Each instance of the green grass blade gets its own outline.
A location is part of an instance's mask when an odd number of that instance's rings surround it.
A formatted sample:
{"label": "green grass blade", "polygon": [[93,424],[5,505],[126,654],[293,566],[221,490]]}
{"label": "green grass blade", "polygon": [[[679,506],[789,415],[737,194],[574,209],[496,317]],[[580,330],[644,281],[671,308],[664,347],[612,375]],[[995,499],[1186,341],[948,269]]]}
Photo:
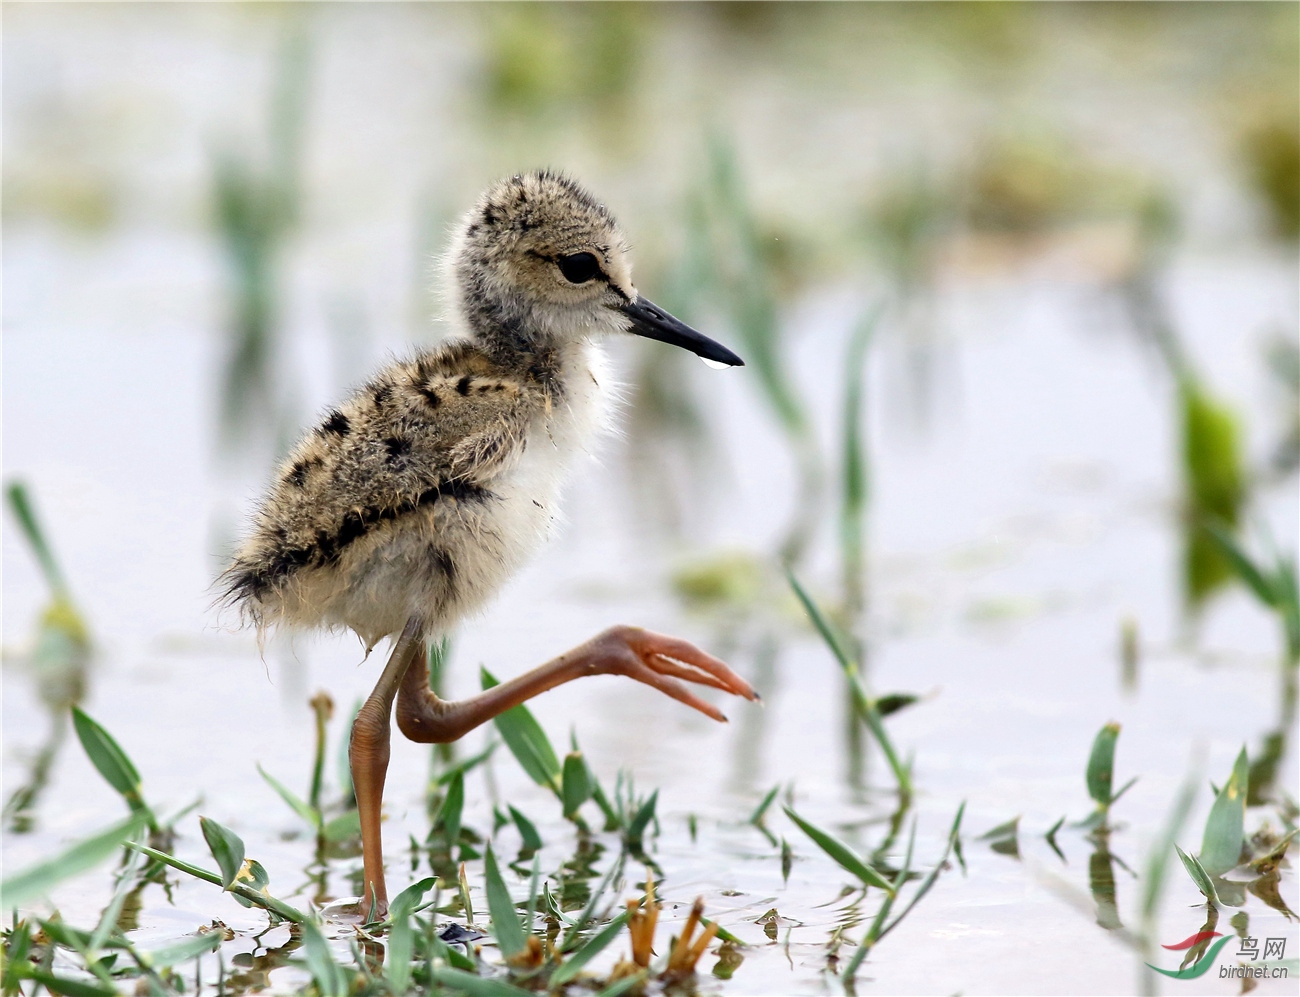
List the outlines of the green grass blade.
{"label": "green grass blade", "polygon": [[258,772],[268,784],[295,813],[319,834],[323,827],[323,820],[322,815],[264,770],[259,763],[256,767]]}
{"label": "green grass blade", "polygon": [[155,821],[152,813],[143,799],[140,775],[130,759],[108,732],[79,708],[74,706],[72,710],[73,725],[79,740],[93,765],[105,779],[126,801],[132,810],[143,813],[147,816],[151,829],[155,828]]}
{"label": "green grass blade", "polygon": [[148,846],[131,842],[126,842],[127,847],[140,852],[162,863],[201,880],[217,886],[224,886],[221,875],[194,865],[171,855]]}
{"label": "green grass blade", "polygon": [[1212,903],[1218,904],[1219,900],[1211,877],[1196,857],[1187,854],[1175,843],[1174,848],[1191,878],[1199,891]]}
{"label": "green grass blade", "polygon": [[607,947],[619,933],[628,919],[628,913],[624,911],[574,952],[551,976],[549,983],[550,989],[555,989],[573,980],[588,962]]}
{"label": "green grass blade", "polygon": [[883,934],[885,923],[898,892],[907,881],[911,871],[911,862],[914,850],[916,830],[916,821],[914,817],[909,835],[908,843],[903,861],[893,881],[893,891],[886,894],[866,934],[842,975],[842,980],[852,981],[870,950]]}
{"label": "green grass blade", "polygon": [[451,781],[457,774],[464,775],[489,759],[501,742],[494,741],[481,752],[462,761],[456,763],[441,773],[435,781],[435,785],[444,785]]}
{"label": "green grass blade", "polygon": [[6,496],[9,506],[37,560],[49,586],[56,593],[66,593],[67,589],[64,577],[33,508],[24,482],[13,481],[6,490]]}
{"label": "green grass blade", "polygon": [[604,818],[603,830],[608,832],[618,830],[621,825],[619,815],[609,801],[594,773],[588,765],[588,779],[592,788],[591,797],[601,812]]}
{"label": "green grass blade", "polygon": [[576,750],[567,754],[563,764],[562,777],[562,800],[565,818],[575,818],[578,808],[591,797],[591,787],[588,777],[588,769],[581,753]]}
{"label": "green grass blade", "polygon": [[532,933],[534,920],[539,896],[540,874],[540,855],[534,854],[530,879],[529,894],[523,929],[526,936]]}
{"label": "green grass blade", "polygon": [[534,824],[512,805],[507,805],[512,820],[520,833],[523,849],[530,851],[538,851],[542,846],[543,842]]}
{"label": "green grass blade", "polygon": [[239,875],[245,859],[245,845],[240,837],[216,821],[200,816],[201,830],[212,854],[222,872],[222,884],[225,889],[229,890]]}
{"label": "green grass blade", "polygon": [[1110,804],[1113,805],[1130,789],[1135,785],[1139,778],[1137,775],[1129,779],[1119,790],[1115,791],[1111,798]]}
{"label": "green grass blade", "polygon": [[472,926],[474,922],[474,914],[465,863],[463,861],[459,864],[457,885],[459,898],[465,915],[466,924]]}
{"label": "green grass blade", "polygon": [[1230,407],[1210,394],[1193,376],[1183,374],[1179,394],[1186,531],[1184,542],[1184,587],[1188,605],[1195,610],[1234,574],[1234,567],[1204,524],[1211,521],[1230,527],[1236,527],[1247,490],[1240,420]]}
{"label": "green grass blade", "polygon": [[390,906],[389,931],[386,949],[387,978],[393,994],[404,994],[408,992],[414,948],[413,912],[435,881],[434,877],[428,877],[408,887],[396,896]]}
{"label": "green grass blade", "polygon": [[0,883],[0,902],[7,911],[33,898],[46,895],[60,882],[96,866],[114,854],[147,823],[143,814],[134,813],[126,819],[70,847],[53,857],[17,873]]}
{"label": "green grass blade", "polygon": [[343,997],[349,992],[344,971],[334,960],[327,941],[316,924],[311,920],[301,922],[303,946],[308,968],[322,997]]}
{"label": "green grass blade", "polygon": [[648,974],[648,970],[642,970],[637,973],[623,978],[602,989],[595,997],[617,997],[641,987],[645,984]]}
{"label": "green grass blade", "polygon": [[203,954],[214,951],[219,947],[223,940],[223,933],[219,930],[213,930],[192,938],[188,938],[146,953],[145,958],[147,964],[154,968],[163,968],[187,961]]}
{"label": "green grass blade", "polygon": [[762,825],[767,811],[774,800],[780,788],[780,783],[771,789],[751,814],[748,820],[749,824],[757,826]]}
{"label": "green grass blade", "polygon": [[1264,605],[1275,608],[1278,606],[1280,594],[1273,582],[1254,562],[1239,543],[1231,531],[1225,528],[1222,522],[1211,519],[1202,524],[1207,536],[1214,542],[1237,576],[1256,596]]}
{"label": "green grass blade", "polygon": [[411,911],[407,908],[400,908],[395,905],[390,910],[391,925],[386,939],[385,952],[385,975],[392,993],[399,995],[408,993],[414,952],[414,942]]}
{"label": "green grass blade", "polygon": [[351,809],[326,822],[320,830],[321,836],[328,842],[336,842],[358,837],[360,833],[360,819],[359,810]]}
{"label": "green grass blade", "polygon": [[940,858],[918,887],[903,910],[887,925],[882,929],[876,939],[878,942],[897,926],[931,889],[947,862],[949,856],[959,847],[960,829],[964,814],[965,801],[963,801],[956,814],[950,831],[945,849]]}
{"label": "green grass blade", "polygon": [[362,700],[358,698],[354,703],[350,713],[349,719],[344,729],[345,734],[340,739],[337,750],[336,764],[337,768],[337,776],[342,794],[346,800],[350,799],[355,802],[354,791],[351,776],[351,768],[349,750],[351,733],[357,716],[362,705]]}
{"label": "green grass blade", "polygon": [[585,906],[576,918],[568,918],[552,900],[553,909],[551,913],[556,913],[561,923],[567,923],[568,927],[561,941],[555,948],[555,952],[567,952],[573,949],[579,935],[593,919],[597,905],[615,877],[621,872],[623,861],[621,857],[608,870],[597,888],[593,890]]}
{"label": "green grass blade", "polygon": [[468,995],[468,997],[535,997],[532,991],[524,990],[498,979],[479,976],[453,968],[435,967],[430,971],[434,981],[455,993]]}
{"label": "green grass blade", "polygon": [[845,381],[843,395],[842,431],[840,543],[841,555],[851,602],[857,607],[861,603],[861,575],[864,563],[864,520],[869,497],[869,488],[863,396],[864,371],[869,343],[884,307],[877,304],[865,315],[854,330],[849,343],[844,371]]}
{"label": "green grass blade", "polygon": [[904,802],[911,798],[912,788],[910,772],[900,759],[886,731],[878,710],[862,683],[858,666],[848,652],[839,636],[791,571],[787,571],[787,579],[809,618],[839,663],[849,683],[857,708],[881,748],[894,775]]}
{"label": "green grass blade", "polygon": [[[726,942],[730,942],[738,946],[745,946],[748,944],[724,927],[719,924],[716,936],[720,940]],[[707,917],[701,916],[700,921],[701,925],[706,928],[713,926],[715,922]]]}
{"label": "green grass blade", "polygon": [[[390,912],[397,909],[401,905],[405,905],[408,910],[414,913],[418,910],[425,894],[437,884],[437,877],[427,877],[410,885],[399,893],[390,904]],[[380,923],[383,928],[391,925],[392,921],[391,917]]]}
{"label": "green grass blade", "polygon": [[[522,703],[495,717],[494,723],[508,747],[533,781],[560,794],[561,767],[555,751],[541,726]],[[481,668],[481,687],[486,690],[500,684],[485,668]]]}
{"label": "green grass blade", "polygon": [[1279,594],[1279,603],[1278,610],[1283,620],[1287,645],[1288,663],[1293,666],[1300,664],[1300,592],[1295,561],[1289,557],[1278,556],[1274,576],[1274,585]]}
{"label": "green grass blade", "polygon": [[113,997],[118,993],[116,989],[86,981],[63,977],[41,970],[35,970],[30,973],[29,978],[42,985],[52,994],[60,994],[66,997]]}
{"label": "green grass blade", "polygon": [[1206,822],[1199,858],[1200,863],[1211,876],[1220,875],[1236,867],[1240,860],[1244,838],[1244,820],[1249,787],[1249,764],[1246,750],[1243,746],[1236,760],[1230,777],[1218,794],[1212,806]]}
{"label": "green grass blade", "polygon": [[[270,895],[253,889],[242,881],[236,881],[229,890],[231,894],[249,901],[250,905],[258,906],[269,911],[282,919],[296,923],[302,922],[307,919],[302,912]],[[166,853],[147,846],[128,841],[125,846],[141,852],[150,857],[177,870],[219,887],[223,886],[222,877],[218,874],[186,862]]]}
{"label": "green grass blade", "polygon": [[1102,808],[1108,807],[1112,801],[1114,754],[1120,730],[1120,724],[1112,722],[1102,727],[1094,740],[1086,768],[1086,783],[1090,797]]}
{"label": "green grass blade", "polygon": [[504,957],[509,959],[526,948],[526,937],[513,901],[502,877],[490,843],[485,853],[486,892],[494,934]]}
{"label": "green grass blade", "polygon": [[431,938],[431,948],[434,959],[441,959],[450,966],[459,969],[474,973],[477,969],[475,961],[469,957],[457,946],[450,946],[435,934]]}
{"label": "green grass blade", "polygon": [[135,877],[143,855],[133,850],[127,850],[128,857],[120,873],[110,902],[104,909],[95,930],[88,943],[87,949],[92,956],[98,953],[112,933],[116,930],[118,920],[126,899],[135,884]]}
{"label": "green grass blade", "polygon": [[785,814],[811,838],[822,850],[842,867],[860,880],[864,885],[873,886],[891,893],[894,889],[893,884],[859,857],[845,844],[830,834],[803,819],[789,807],[783,807]]}
{"label": "green grass blade", "polygon": [[464,775],[458,772],[449,783],[446,794],[434,823],[435,827],[441,826],[449,852],[458,848],[464,801]]}
{"label": "green grass blade", "polygon": [[1159,907],[1159,900],[1166,878],[1169,858],[1177,838],[1191,811],[1200,777],[1192,777],[1185,782],[1176,798],[1160,837],[1152,847],[1143,879],[1145,884],[1143,893],[1142,912],[1144,924],[1152,925]]}
{"label": "green grass blade", "polygon": [[625,835],[629,842],[640,842],[650,822],[654,817],[657,803],[658,790],[656,789],[642,805],[629,823],[626,830]]}

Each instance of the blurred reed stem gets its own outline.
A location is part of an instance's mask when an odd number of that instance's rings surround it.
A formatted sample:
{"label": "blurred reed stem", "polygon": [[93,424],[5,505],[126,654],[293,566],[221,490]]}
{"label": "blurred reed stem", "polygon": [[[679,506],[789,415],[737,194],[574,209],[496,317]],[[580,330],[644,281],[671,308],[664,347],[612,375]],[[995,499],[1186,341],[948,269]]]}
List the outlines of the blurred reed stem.
{"label": "blurred reed stem", "polygon": [[306,118],[308,51],[307,37],[301,30],[290,33],[281,47],[277,80],[270,98],[267,163],[260,168],[250,156],[228,145],[214,156],[213,187],[216,228],[226,255],[230,276],[231,317],[227,327],[228,349],[220,386],[220,441],[230,447],[270,427],[274,437],[284,436],[289,417],[280,400],[283,393],[276,368],[282,318],[283,281],[281,275],[284,249],[298,222],[301,200],[301,155]]}

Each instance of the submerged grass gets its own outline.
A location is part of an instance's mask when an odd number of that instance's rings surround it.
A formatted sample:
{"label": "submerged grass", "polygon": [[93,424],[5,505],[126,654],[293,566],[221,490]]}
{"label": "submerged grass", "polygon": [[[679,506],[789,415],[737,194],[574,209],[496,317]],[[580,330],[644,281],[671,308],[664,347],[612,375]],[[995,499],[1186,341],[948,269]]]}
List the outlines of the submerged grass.
{"label": "submerged grass", "polygon": [[[234,831],[209,817],[199,817],[199,829],[216,866],[216,872],[171,854],[171,821],[161,827],[145,800],[140,772],[110,733],[82,712],[75,719],[82,744],[96,769],[132,810],[128,818],[44,862],[7,878],[0,887],[0,901],[15,907],[47,895],[63,881],[121,854],[125,860],[112,898],[93,933],[64,926],[58,917],[17,919],[5,935],[4,992],[17,993],[34,984],[62,994],[112,994],[131,987],[159,995],[185,993],[185,982],[168,968],[218,950],[225,936],[216,929],[151,952],[136,950],[118,916],[127,896],[171,869],[224,891],[243,906],[263,909],[271,922],[291,925],[292,942],[318,994],[356,995],[417,993],[508,994],[576,988],[585,992],[620,993],[656,977],[668,982],[687,979],[715,936],[738,945],[736,937],[703,917],[699,900],[683,933],[660,960],[619,964],[608,978],[590,975],[590,962],[618,939],[632,919],[630,912],[611,914],[626,858],[637,855],[654,818],[658,792],[639,798],[630,779],[621,775],[608,808],[626,847],[574,916],[553,899],[535,858],[523,916],[490,841],[482,854],[491,935],[504,961],[488,964],[477,950],[460,953],[455,946],[486,936],[474,926],[466,861],[480,856],[463,846],[455,883],[429,876],[397,895],[385,922],[359,927],[350,965],[338,959],[328,935],[336,932],[320,915],[285,902],[270,892],[270,877]],[[594,797],[599,785],[579,750],[567,754],[556,786],[547,766],[535,764],[555,754],[539,725],[515,718],[510,740],[561,800],[567,817],[577,824],[580,852],[588,834],[575,811]],[[445,772],[447,789],[430,837],[440,830],[448,843],[480,838],[462,826],[465,773],[489,752]],[[322,727],[318,732],[310,802],[300,799],[266,773],[261,774],[320,837],[324,828],[318,777],[326,747]],[[535,828],[511,805],[512,818],[534,850],[543,844]],[[459,906],[448,909],[424,897],[451,887],[460,895]],[[438,926],[437,915],[450,909],[463,912],[467,924]],[[652,879],[640,904],[656,909]],[[375,956],[378,935],[386,933],[386,958]]]}

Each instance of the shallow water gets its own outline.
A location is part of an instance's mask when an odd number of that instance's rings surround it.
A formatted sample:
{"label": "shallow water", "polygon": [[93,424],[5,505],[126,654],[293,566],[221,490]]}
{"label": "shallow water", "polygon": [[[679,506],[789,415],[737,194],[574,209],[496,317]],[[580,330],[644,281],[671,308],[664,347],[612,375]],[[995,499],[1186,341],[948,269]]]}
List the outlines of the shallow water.
{"label": "shallow water", "polygon": [[[1048,266],[980,271],[953,266],[942,273],[932,306],[942,335],[932,430],[910,429],[895,403],[904,371],[904,343],[887,325],[870,362],[870,681],[876,692],[917,691],[924,699],[887,721],[898,746],[914,759],[918,866],[932,865],[959,804],[966,801],[964,857],[863,964],[859,993],[1125,993],[1156,985],[1115,933],[1099,926],[1089,887],[1090,840],[1071,824],[1091,811],[1082,775],[1093,736],[1106,721],[1122,722],[1116,778],[1140,777],[1114,811],[1118,918],[1136,927],[1147,855],[1185,778],[1221,784],[1243,742],[1252,752],[1277,723],[1279,628],[1239,589],[1225,594],[1190,634],[1179,607],[1175,407],[1167,374],[1136,342],[1096,272]],[[212,458],[222,285],[207,235],[138,221],[89,241],[38,219],[6,225],[5,475],[26,479],[98,643],[86,710],[106,725],[141,769],[146,797],[165,814],[189,803],[235,830],[271,874],[271,892],[299,906],[353,893],[359,856],[331,859],[322,889],[311,882],[311,843],[255,764],[304,793],[311,763],[311,693],[328,688],[340,712],[367,692],[381,663],[346,636],[275,640],[260,654],[252,636],[225,628],[209,606],[219,550],[264,478],[263,462],[221,472]],[[487,611],[456,634],[450,692],[472,693],[479,662],[507,678],[619,621],[680,634],[720,653],[759,687],[767,705],[725,704],[732,723],[718,726],[643,688],[607,678],[560,688],[531,705],[557,746],[573,731],[608,792],[622,767],[643,793],[659,787],[658,828],[648,851],[665,875],[662,944],[698,894],[721,924],[748,943],[730,981],[702,975],[700,991],[743,995],[839,992],[826,949],[837,925],[860,937],[879,897],[841,897],[847,876],[773,807],[767,825],[795,851],[787,882],[778,849],[744,820],[772,785],[788,785],[798,812],[868,852],[882,840],[893,801],[888,791],[854,786],[843,731],[843,689],[833,661],[785,595],[773,595],[740,625],[686,609],[670,594],[671,571],[720,550],[771,551],[796,493],[792,466],[746,371],[691,369],[708,402],[723,460],[684,541],[666,541],[635,498],[627,475],[629,441],[614,439],[576,477],[566,504],[569,524]],[[1166,292],[1186,346],[1217,392],[1242,413],[1253,458],[1261,460],[1277,429],[1260,350],[1266,331],[1296,328],[1295,257],[1250,244],[1191,239],[1171,269]],[[843,344],[868,295],[840,276],[790,302],[791,366],[828,448],[834,439]],[[19,653],[46,593],[21,540],[5,521],[4,784],[8,795],[48,728]],[[29,834],[4,834],[4,870],[19,869],[119,817],[122,806],[72,741],[62,752]],[[208,886],[183,879],[171,893],[148,886],[133,936],[148,949],[220,918],[238,936],[222,948],[227,967],[286,944],[287,933]],[[509,800],[538,824],[547,874],[572,857],[578,840],[553,799],[502,752],[467,780],[466,825],[488,831],[494,802]],[[321,293],[338,247],[303,240],[294,347],[307,361],[302,408],[325,404],[354,375],[323,328]],[[402,843],[427,834],[428,748],[397,741],[386,793],[385,837],[392,890],[417,877]],[[1158,940],[1184,939],[1205,920],[1192,881],[1173,867],[1159,912]],[[401,340],[401,267],[389,267],[371,321],[386,330],[355,345],[367,368]],[[64,884],[51,899],[72,924],[93,923],[112,881],[103,869]],[[1297,547],[1295,477],[1256,498],[1283,551]],[[1118,652],[1122,620],[1137,621],[1142,649],[1137,690],[1124,690]],[[1250,897],[1250,934],[1300,944],[1294,924]],[[834,595],[829,521],[805,576],[813,589]],[[1019,858],[998,853],[976,836],[1019,815]],[[265,988],[286,993],[306,982],[304,970],[267,959]],[[210,866],[194,816],[181,821],[177,855]],[[1194,994],[1238,991],[1212,973],[1165,988]],[[1203,788],[1179,842],[1195,848],[1211,796]],[[33,52],[60,36],[47,21],[27,23]],[[1298,784],[1294,737],[1281,764],[1279,787]],[[616,838],[598,833],[600,875],[619,852]],[[881,759],[869,752],[867,786],[889,786]],[[498,852],[513,857],[518,835],[509,825],[494,838]],[[632,896],[645,872],[633,862],[616,895]],[[1221,176],[1197,187],[1212,219]],[[1063,814],[1059,858],[1042,837]],[[1285,869],[1281,897],[1297,907],[1295,872]],[[364,239],[382,243],[394,224],[378,220]],[[773,907],[780,914],[774,940],[759,922]],[[1259,993],[1290,992],[1288,982],[1261,981]],[[632,370],[631,350],[614,345],[621,371]],[[460,750],[477,752],[487,734],[475,731]],[[1275,816],[1263,807],[1248,814],[1249,828]],[[156,30],[174,41],[178,30],[166,14]],[[206,987],[216,982],[215,958],[203,959]],[[762,637],[777,649],[764,664]]]}

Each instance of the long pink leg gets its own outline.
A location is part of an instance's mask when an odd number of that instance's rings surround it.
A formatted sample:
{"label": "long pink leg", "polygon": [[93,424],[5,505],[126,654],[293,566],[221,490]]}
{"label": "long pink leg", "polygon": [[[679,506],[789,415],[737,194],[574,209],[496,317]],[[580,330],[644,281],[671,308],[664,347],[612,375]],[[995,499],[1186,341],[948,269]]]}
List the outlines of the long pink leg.
{"label": "long pink leg", "polygon": [[722,713],[693,694],[678,679],[718,688],[753,701],[760,699],[753,689],[724,663],[687,642],[634,627],[616,626],[561,656],[518,677],[472,697],[457,701],[443,701],[428,689],[427,665],[418,660],[405,671],[398,696],[396,715],[399,728],[408,739],[422,743],[443,743],[453,741],[508,709],[561,684],[589,675],[621,674],[648,685],[720,722],[727,720]]}
{"label": "long pink leg", "polygon": [[363,907],[371,918],[386,914],[387,902],[382,852],[381,817],[382,797],[390,755],[390,718],[394,696],[403,677],[415,660],[424,660],[425,644],[421,621],[413,617],[406,625],[391,654],[379,681],[359,711],[352,728],[349,744],[350,767],[361,826],[364,878]]}
{"label": "long pink leg", "polygon": [[398,729],[409,739],[421,743],[451,743],[501,713],[560,684],[589,675],[621,674],[650,686],[716,720],[727,720],[720,711],[696,697],[679,679],[717,688],[753,701],[760,699],[751,687],[722,662],[685,641],[626,626],[613,627],[575,649],[516,678],[462,701],[441,701],[428,687],[428,669],[420,620],[410,620],[391,655],[380,680],[358,714],[349,744],[352,775],[361,819],[366,903],[372,917],[384,915],[387,906],[380,823],[382,795],[390,749],[389,717],[396,692]]}

